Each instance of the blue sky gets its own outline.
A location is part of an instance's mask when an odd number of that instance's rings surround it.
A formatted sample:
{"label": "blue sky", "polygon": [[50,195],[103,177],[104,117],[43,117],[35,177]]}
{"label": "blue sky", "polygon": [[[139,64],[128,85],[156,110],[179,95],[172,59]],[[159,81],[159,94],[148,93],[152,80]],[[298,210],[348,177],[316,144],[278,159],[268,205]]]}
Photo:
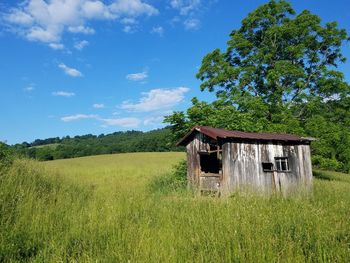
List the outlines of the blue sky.
{"label": "blue sky", "polygon": [[[198,91],[200,82],[194,77],[204,55],[216,48],[225,49],[230,31],[240,26],[240,21],[251,11],[266,1],[255,0],[109,0],[30,0],[26,1],[0,1],[0,92],[1,96],[0,111],[0,140],[11,144],[57,136],[110,133],[116,131],[133,129],[145,131],[164,126],[161,117],[175,110],[185,110],[190,104],[191,98],[195,96],[204,100],[212,100],[212,94]],[[322,18],[322,22],[337,21],[340,27],[350,32],[350,18],[348,12],[350,4],[347,0],[319,1],[308,1],[296,0],[291,2],[298,13],[307,8]],[[347,81],[350,81],[350,61],[340,67],[345,74]],[[350,58],[350,49],[348,45],[343,48],[345,56]]]}

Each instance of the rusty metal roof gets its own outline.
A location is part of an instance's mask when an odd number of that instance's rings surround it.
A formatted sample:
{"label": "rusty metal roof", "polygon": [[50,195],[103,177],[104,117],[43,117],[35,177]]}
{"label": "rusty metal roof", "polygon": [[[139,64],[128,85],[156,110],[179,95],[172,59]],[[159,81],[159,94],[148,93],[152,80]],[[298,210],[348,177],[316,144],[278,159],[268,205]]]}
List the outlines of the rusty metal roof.
{"label": "rusty metal roof", "polygon": [[186,145],[191,139],[193,134],[197,132],[201,133],[215,140],[222,139],[236,139],[253,140],[276,141],[303,142],[309,142],[313,139],[300,137],[296,135],[288,134],[266,133],[255,133],[251,132],[233,131],[224,129],[216,128],[205,126],[197,126],[192,128],[190,132],[185,135],[176,145]]}

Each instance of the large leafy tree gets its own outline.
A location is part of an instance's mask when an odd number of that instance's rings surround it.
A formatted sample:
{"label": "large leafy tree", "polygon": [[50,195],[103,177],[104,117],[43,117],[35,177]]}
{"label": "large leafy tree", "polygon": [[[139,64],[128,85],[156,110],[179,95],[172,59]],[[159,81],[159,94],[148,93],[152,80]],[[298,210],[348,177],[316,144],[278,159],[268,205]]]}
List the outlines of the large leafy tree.
{"label": "large leafy tree", "polygon": [[[336,126],[331,129],[328,125],[328,134],[338,131],[338,137],[345,137],[344,141],[349,141],[349,113],[350,107],[349,96],[350,86],[345,82],[343,73],[336,69],[339,64],[345,62],[345,58],[341,52],[341,47],[349,38],[345,29],[339,29],[336,22],[322,24],[320,18],[306,10],[297,15],[290,3],[283,1],[271,1],[259,7],[248,15],[243,21],[240,28],[232,31],[225,51],[216,49],[204,57],[197,76],[202,82],[199,89],[216,93],[217,99],[214,103],[201,102],[194,98],[192,106],[185,112],[176,112],[166,117],[166,121],[173,125],[173,130],[176,137],[180,137],[191,127],[195,125],[205,125],[250,131],[268,131],[291,132],[300,134],[315,135],[319,132],[313,123],[322,120],[326,123],[332,122]],[[326,158],[332,158],[336,160],[340,155],[330,149],[321,153]],[[332,145],[333,141],[342,141],[334,138],[324,138],[320,144],[323,148]],[[339,132],[346,132],[340,136]]]}

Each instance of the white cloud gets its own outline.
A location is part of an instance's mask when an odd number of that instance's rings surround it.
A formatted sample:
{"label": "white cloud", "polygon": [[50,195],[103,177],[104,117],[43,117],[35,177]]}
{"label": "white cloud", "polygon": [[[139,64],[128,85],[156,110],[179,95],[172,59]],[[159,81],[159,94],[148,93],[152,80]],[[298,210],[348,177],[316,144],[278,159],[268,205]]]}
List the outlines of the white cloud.
{"label": "white cloud", "polygon": [[52,92],[52,95],[55,96],[70,97],[75,96],[75,93],[71,92],[59,91],[55,91],[57,92]]}
{"label": "white cloud", "polygon": [[102,118],[98,116],[100,115],[90,114],[75,114],[73,115],[69,115],[62,117],[61,116],[61,120],[65,122],[69,122],[87,119],[93,119],[104,123],[100,126],[104,127],[113,126],[118,126],[128,128],[134,128],[138,127],[141,123],[142,121],[139,119],[134,117],[114,118]]}
{"label": "white cloud", "polygon": [[125,18],[130,18],[135,19],[140,16],[153,16],[158,14],[159,12],[156,8],[142,0],[113,0],[109,1],[95,0],[27,0],[18,4],[16,8],[9,9],[3,17],[7,24],[13,28],[12,32],[16,32],[23,36],[30,41],[38,41],[48,43],[59,43],[64,32],[92,34],[96,31],[93,28],[86,26],[91,20],[119,20]]}
{"label": "white cloud", "polygon": [[29,14],[18,9],[12,9],[10,13],[5,16],[5,19],[10,22],[15,24],[22,25],[31,25],[34,21],[33,17]]}
{"label": "white cloud", "polygon": [[196,0],[170,0],[170,6],[174,9],[178,11],[179,15],[174,17],[171,22],[173,25],[178,22],[182,22],[185,29],[188,30],[196,30],[200,28],[200,20],[199,18],[203,12],[204,11],[209,9],[210,8],[208,7],[218,1],[214,0],[206,1]]}
{"label": "white cloud", "polygon": [[105,105],[104,104],[100,104],[96,103],[97,104],[93,104],[93,107],[97,109],[105,108]]}
{"label": "white cloud", "polygon": [[161,36],[163,36],[164,30],[162,26],[156,26],[152,28],[151,33],[157,34]]}
{"label": "white cloud", "polygon": [[94,115],[90,114],[89,115],[85,114],[74,114],[76,115],[71,115],[65,116],[61,118],[62,121],[67,122],[75,121],[85,119],[94,119],[98,118],[98,115]]}
{"label": "white cloud", "polygon": [[62,63],[57,66],[62,69],[67,75],[74,77],[81,77],[82,75],[82,73],[76,69],[72,68],[69,67]]}
{"label": "white cloud", "polygon": [[195,30],[199,29],[200,25],[200,21],[197,19],[186,19],[184,22],[185,29],[188,30]]}
{"label": "white cloud", "polygon": [[73,115],[69,115],[62,117],[61,116],[61,120],[65,122],[69,122],[87,119],[93,119],[104,123],[100,126],[104,127],[111,126],[118,126],[128,128],[133,128],[137,127],[143,122],[139,119],[134,117],[114,118],[102,118],[98,115],[92,114],[75,114]]}
{"label": "white cloud", "polygon": [[138,103],[133,103],[129,101],[124,101],[121,106],[121,108],[127,110],[147,112],[151,111],[162,110],[171,108],[176,105],[183,101],[185,93],[190,90],[186,87],[180,87],[172,89],[153,89],[148,92],[142,93],[142,97],[140,99]]}
{"label": "white cloud", "polygon": [[49,47],[55,50],[60,50],[64,49],[64,45],[60,43],[51,43],[50,42]]}
{"label": "white cloud", "polygon": [[120,23],[125,26],[123,26],[123,31],[126,33],[133,33],[137,31],[138,25],[138,21],[134,18],[127,17],[120,20]]}
{"label": "white cloud", "polygon": [[116,16],[110,12],[110,8],[101,1],[80,1],[82,2],[81,7],[83,14],[84,17],[91,19],[112,19],[116,18]]}
{"label": "white cloud", "polygon": [[39,41],[47,43],[52,42],[59,42],[60,38],[59,34],[60,28],[55,26],[50,26],[46,28],[38,27],[39,26],[34,26],[30,28],[25,32],[25,34],[27,39],[31,41]]}
{"label": "white cloud", "polygon": [[112,13],[118,16],[127,16],[136,17],[141,15],[145,15],[149,16],[158,15],[159,11],[155,8],[149,4],[145,3],[140,0],[117,0],[119,1],[114,1],[109,7]]}
{"label": "white cloud", "polygon": [[141,122],[141,120],[140,119],[131,117],[126,117],[128,118],[118,118],[104,119],[100,119],[106,124],[104,125],[111,126],[118,126],[130,128],[134,127],[138,127]]}
{"label": "white cloud", "polygon": [[89,45],[89,42],[85,40],[81,40],[83,41],[77,42],[74,44],[74,48],[78,50],[82,50],[84,48]]}
{"label": "white cloud", "polygon": [[80,33],[90,35],[95,34],[95,30],[93,28],[80,25],[78,26],[70,26],[68,27],[68,31],[72,33]]}
{"label": "white cloud", "polygon": [[28,85],[28,86],[24,88],[24,91],[29,92],[33,91],[35,89],[33,85]]}
{"label": "white cloud", "polygon": [[180,15],[187,15],[199,9],[201,5],[201,0],[171,0],[170,3],[171,7],[179,11]]}
{"label": "white cloud", "polygon": [[134,81],[141,81],[146,79],[147,77],[148,79],[148,75],[146,71],[138,73],[132,73],[127,75],[126,78],[126,79]]}

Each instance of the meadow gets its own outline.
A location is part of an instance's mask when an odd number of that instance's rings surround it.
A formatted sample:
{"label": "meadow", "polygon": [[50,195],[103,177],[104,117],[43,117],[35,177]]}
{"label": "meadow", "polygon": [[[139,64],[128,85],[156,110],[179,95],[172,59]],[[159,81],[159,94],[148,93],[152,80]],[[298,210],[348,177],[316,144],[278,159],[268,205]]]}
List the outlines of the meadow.
{"label": "meadow", "polygon": [[313,192],[309,197],[299,196],[284,198],[277,195],[264,197],[248,194],[235,194],[228,198],[216,198],[205,196],[200,196],[188,191],[180,184],[172,183],[172,167],[185,158],[184,153],[129,153],[125,154],[104,155],[46,162],[39,162],[27,160],[16,160],[12,167],[0,174],[0,262],[197,262],[348,262],[350,257],[350,175],[335,172],[315,171]]}

